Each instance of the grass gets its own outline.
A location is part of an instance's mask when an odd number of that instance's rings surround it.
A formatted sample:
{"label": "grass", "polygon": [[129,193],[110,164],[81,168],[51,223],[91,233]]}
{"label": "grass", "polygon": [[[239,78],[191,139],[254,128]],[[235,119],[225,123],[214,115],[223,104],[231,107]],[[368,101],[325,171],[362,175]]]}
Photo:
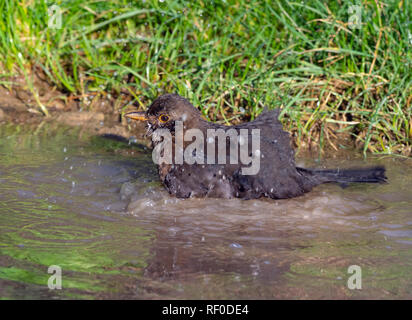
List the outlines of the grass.
{"label": "grass", "polygon": [[[210,120],[233,123],[255,118],[265,105],[271,108],[282,107],[281,120],[300,146],[315,144],[321,149],[328,146],[338,150],[343,137],[349,138],[365,152],[411,155],[412,124],[411,119],[412,76],[411,67],[412,55],[411,6],[408,1],[315,1],[266,1],[262,0],[240,1],[117,0],[111,1],[81,0],[60,1],[24,0],[20,1],[4,0],[0,2],[0,84],[8,86],[12,75],[23,74],[35,99],[38,95],[31,81],[34,70],[41,70],[50,82],[69,96],[86,102],[97,97],[112,97],[122,106],[133,100],[143,108],[158,95],[165,92],[175,92],[190,99]],[[57,3],[62,13],[62,28],[48,27],[48,8]],[[352,5],[357,5],[361,19],[357,29],[350,24],[356,11],[349,11]],[[37,99],[39,108],[47,115],[47,108]]]}

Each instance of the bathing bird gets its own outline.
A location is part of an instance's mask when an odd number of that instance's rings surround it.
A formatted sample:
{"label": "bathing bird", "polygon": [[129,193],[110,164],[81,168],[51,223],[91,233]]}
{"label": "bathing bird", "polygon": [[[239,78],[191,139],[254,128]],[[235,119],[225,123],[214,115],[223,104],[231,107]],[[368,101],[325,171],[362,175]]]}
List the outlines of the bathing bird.
{"label": "bathing bird", "polygon": [[134,111],[124,115],[129,119],[147,122],[147,135],[151,138],[153,147],[158,153],[158,170],[160,179],[169,193],[179,198],[198,197],[254,199],[264,197],[276,199],[294,198],[310,191],[317,185],[325,183],[337,183],[343,186],[353,183],[381,183],[386,181],[384,166],[377,166],[362,168],[336,169],[325,169],[296,167],[294,151],[291,145],[289,134],[284,131],[279,120],[279,110],[264,110],[254,121],[228,126],[203,120],[202,113],[186,99],[176,94],[164,94],[155,99],[146,111]]}

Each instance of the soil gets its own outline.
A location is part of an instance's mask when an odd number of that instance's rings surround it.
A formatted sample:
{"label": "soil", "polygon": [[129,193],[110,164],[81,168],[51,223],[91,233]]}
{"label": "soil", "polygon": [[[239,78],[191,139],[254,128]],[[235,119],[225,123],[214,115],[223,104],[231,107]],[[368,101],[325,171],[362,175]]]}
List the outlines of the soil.
{"label": "soil", "polygon": [[[40,102],[47,108],[49,114],[47,117],[42,113],[35,100],[33,94],[26,84],[25,78],[22,76],[10,78],[11,85],[7,87],[3,85],[0,88],[0,123],[29,124],[34,124],[46,121],[56,121],[71,126],[81,126],[96,132],[99,135],[113,135],[120,136],[127,139],[133,137],[139,140],[147,142],[144,137],[145,129],[143,123],[132,123],[121,117],[121,107],[127,103],[119,104],[119,101],[111,97],[95,96],[93,93],[87,94],[85,98],[81,97],[74,97],[57,89],[57,88],[51,85],[38,74],[32,79],[35,90],[38,94]],[[119,105],[117,110],[114,105]]]}

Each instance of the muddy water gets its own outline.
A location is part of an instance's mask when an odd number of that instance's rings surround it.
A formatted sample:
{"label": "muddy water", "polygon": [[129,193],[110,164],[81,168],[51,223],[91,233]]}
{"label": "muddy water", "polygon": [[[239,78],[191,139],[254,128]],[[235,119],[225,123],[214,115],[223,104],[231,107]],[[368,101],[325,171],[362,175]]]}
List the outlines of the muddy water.
{"label": "muddy water", "polygon": [[[144,148],[98,137],[80,129],[45,123],[37,127],[0,125],[0,297],[7,299],[23,298],[94,299],[114,298],[127,299],[156,299],[171,298],[210,299],[347,298],[412,298],[412,160],[392,157],[368,159],[368,163],[386,164],[390,183],[383,185],[356,185],[343,189],[335,185],[323,185],[303,197],[289,200],[234,200],[198,199],[180,200],[169,197],[158,182],[150,151]],[[312,166],[346,167],[366,164],[359,155],[352,153],[344,157],[317,162],[300,158],[299,163]],[[50,275],[47,269],[54,264],[62,268],[62,289],[50,290],[47,285]],[[352,264],[361,267],[361,289],[348,289],[348,269]]]}

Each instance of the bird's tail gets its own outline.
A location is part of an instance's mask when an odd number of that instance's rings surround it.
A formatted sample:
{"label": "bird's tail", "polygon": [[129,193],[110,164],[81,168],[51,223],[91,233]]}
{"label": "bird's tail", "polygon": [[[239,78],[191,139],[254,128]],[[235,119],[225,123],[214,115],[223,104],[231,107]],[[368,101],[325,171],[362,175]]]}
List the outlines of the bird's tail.
{"label": "bird's tail", "polygon": [[296,168],[300,173],[311,177],[317,180],[321,183],[334,182],[338,183],[344,186],[349,183],[381,183],[386,182],[387,178],[385,174],[385,168],[382,166],[375,166],[373,167],[363,168],[341,169],[316,169]]}

